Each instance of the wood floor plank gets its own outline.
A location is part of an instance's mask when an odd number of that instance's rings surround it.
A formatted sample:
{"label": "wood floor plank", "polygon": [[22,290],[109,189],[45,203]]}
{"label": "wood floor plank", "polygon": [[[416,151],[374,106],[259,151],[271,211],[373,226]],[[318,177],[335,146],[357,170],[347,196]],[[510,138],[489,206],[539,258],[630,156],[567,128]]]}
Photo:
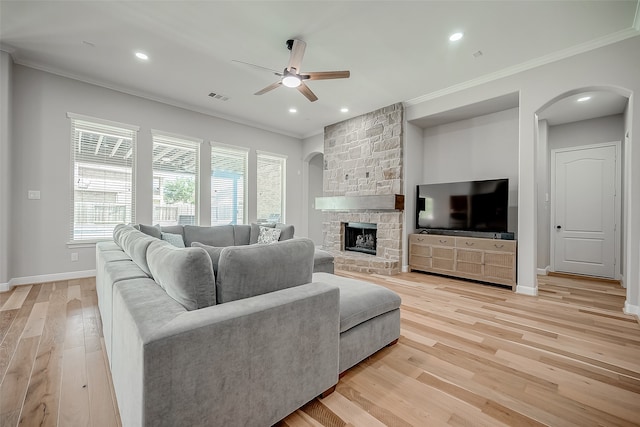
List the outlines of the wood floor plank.
{"label": "wood floor plank", "polygon": [[19,342],[14,355],[9,365],[5,376],[0,386],[0,425],[17,425],[18,420],[23,403],[29,383],[34,359],[36,355],[38,343],[40,338],[39,336],[31,336],[33,337],[22,338]]}
{"label": "wood floor plank", "polygon": [[46,321],[35,361],[20,420],[20,426],[56,426],[58,421],[58,413],[60,398],[60,384],[62,368],[66,319],[66,287],[60,287],[50,286],[49,302]]}
{"label": "wood floor plank", "polygon": [[4,304],[0,307],[0,311],[12,310],[17,309],[22,307],[26,299],[32,288],[32,286],[30,285],[15,287],[10,296]]}
{"label": "wood floor plank", "polygon": [[63,351],[63,365],[61,383],[60,405],[58,425],[63,426],[90,426],[90,404],[87,383],[86,363],[85,352],[83,347],[74,346]]}
{"label": "wood floor plank", "polygon": [[107,379],[108,373],[105,361],[100,351],[94,351],[86,353],[86,358],[87,368],[91,426],[100,427],[104,425],[113,426],[117,425],[116,420],[115,408],[112,402],[112,397],[110,389],[110,385]]}

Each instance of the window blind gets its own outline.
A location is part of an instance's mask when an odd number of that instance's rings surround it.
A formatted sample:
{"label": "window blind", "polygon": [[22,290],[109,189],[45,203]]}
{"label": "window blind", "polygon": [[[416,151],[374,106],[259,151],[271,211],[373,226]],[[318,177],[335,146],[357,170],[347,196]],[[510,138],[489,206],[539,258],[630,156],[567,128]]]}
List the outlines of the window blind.
{"label": "window blind", "polygon": [[71,160],[73,181],[71,199],[71,213],[70,242],[85,242],[111,239],[114,227],[118,224],[127,224],[135,221],[135,189],[134,170],[135,164],[137,127],[77,115],[69,113],[68,116],[71,120]]}
{"label": "window blind", "polygon": [[246,223],[246,202],[248,150],[242,148],[211,144],[211,225],[240,224]]}
{"label": "window blind", "polygon": [[200,146],[201,140],[191,139],[187,137],[180,137],[152,130],[153,150],[152,166],[153,174],[153,223],[163,225],[193,225],[197,224],[199,161]]}
{"label": "window blind", "polygon": [[287,157],[263,152],[257,152],[257,216],[258,222],[285,222],[284,214],[285,196],[286,158]]}

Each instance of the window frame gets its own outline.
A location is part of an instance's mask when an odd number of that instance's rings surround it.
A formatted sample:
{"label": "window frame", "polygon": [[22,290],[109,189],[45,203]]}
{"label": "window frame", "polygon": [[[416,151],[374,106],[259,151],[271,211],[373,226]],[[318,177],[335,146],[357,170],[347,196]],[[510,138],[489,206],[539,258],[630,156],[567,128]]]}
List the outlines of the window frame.
{"label": "window frame", "polygon": [[[91,133],[102,134],[109,137],[131,138],[130,154],[123,158],[130,158],[130,166],[126,164],[111,166],[128,169],[130,167],[130,181],[123,181],[131,186],[129,207],[130,217],[126,215],[127,206],[125,204],[125,224],[128,218],[130,223],[135,222],[136,214],[136,184],[137,142],[139,126],[68,112],[66,116],[69,120],[70,136],[70,146],[69,191],[70,195],[69,210],[69,230],[67,246],[71,248],[82,247],[90,247],[101,241],[107,241],[112,239],[113,229],[106,235],[97,237],[81,238],[76,238],[76,175],[79,163],[83,163],[82,158],[78,158],[76,154],[76,133],[79,127],[86,126]],[[114,147],[111,157],[113,157],[120,144],[117,143],[118,147]],[[95,162],[96,165],[105,167],[106,163]]]}
{"label": "window frame", "polygon": [[155,190],[153,183],[155,176],[156,169],[154,167],[153,151],[156,143],[182,148],[195,149],[195,164],[194,215],[194,221],[193,225],[200,225],[200,182],[201,170],[200,166],[201,158],[201,146],[204,140],[188,136],[168,132],[155,129],[151,129],[151,150],[152,156],[151,161],[152,189],[151,193],[152,213],[152,222],[157,223],[155,216],[155,211],[153,201]]}
{"label": "window frame", "polygon": [[212,225],[214,222],[214,218],[213,211],[214,207],[213,200],[214,190],[213,179],[215,173],[213,163],[215,151],[222,154],[235,154],[242,155],[243,167],[244,166],[242,184],[243,182],[242,201],[242,216],[240,224],[248,224],[248,210],[249,206],[248,201],[248,162],[250,149],[245,147],[236,146],[219,143],[214,141],[210,141],[210,145],[211,149],[210,154],[210,198],[211,202],[210,207],[210,221]]}
{"label": "window frame", "polygon": [[[258,214],[259,216],[259,206],[260,190],[258,185],[259,175],[259,164],[261,158],[272,160],[276,160],[281,162],[281,172],[280,179],[281,183],[280,206],[281,211],[279,220],[277,222],[282,223],[286,223],[286,185],[287,173],[286,166],[288,157],[285,155],[260,150],[256,150],[256,220],[259,221]],[[266,222],[267,223],[271,222],[267,217]]]}

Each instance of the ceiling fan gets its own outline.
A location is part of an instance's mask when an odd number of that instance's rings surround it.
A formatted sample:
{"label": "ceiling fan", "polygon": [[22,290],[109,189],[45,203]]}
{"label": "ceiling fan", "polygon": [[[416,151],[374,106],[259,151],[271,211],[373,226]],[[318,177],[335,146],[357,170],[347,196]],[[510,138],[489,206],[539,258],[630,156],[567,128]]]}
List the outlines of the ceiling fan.
{"label": "ceiling fan", "polygon": [[286,42],[287,48],[291,51],[289,62],[283,73],[273,73],[283,78],[278,81],[270,85],[255,93],[255,95],[261,95],[283,85],[287,87],[296,88],[311,102],[318,100],[317,97],[305,83],[305,80],[318,80],[348,78],[350,77],[350,71],[336,71],[300,73],[300,68],[306,45],[304,41],[296,39],[291,39]]}

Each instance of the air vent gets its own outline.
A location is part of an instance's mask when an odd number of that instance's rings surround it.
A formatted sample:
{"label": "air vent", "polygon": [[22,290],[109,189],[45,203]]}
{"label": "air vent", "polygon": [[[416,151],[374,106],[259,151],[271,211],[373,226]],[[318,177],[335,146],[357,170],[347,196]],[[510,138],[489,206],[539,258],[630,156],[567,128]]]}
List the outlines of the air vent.
{"label": "air vent", "polygon": [[229,97],[226,96],[218,93],[211,92],[208,96],[213,98],[214,99],[218,100],[225,101],[229,100]]}

